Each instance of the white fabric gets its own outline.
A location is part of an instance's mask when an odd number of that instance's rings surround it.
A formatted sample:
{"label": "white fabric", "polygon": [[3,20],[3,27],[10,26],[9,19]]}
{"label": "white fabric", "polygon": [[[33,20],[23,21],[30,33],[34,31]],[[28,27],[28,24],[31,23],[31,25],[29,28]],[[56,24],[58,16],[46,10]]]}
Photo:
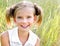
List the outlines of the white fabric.
{"label": "white fabric", "polygon": [[[11,30],[8,30],[9,38],[10,42],[10,46],[23,46],[20,40],[19,41],[18,32],[18,28],[17,27]],[[29,37],[24,46],[35,46],[36,43],[38,38],[32,31],[29,31]]]}

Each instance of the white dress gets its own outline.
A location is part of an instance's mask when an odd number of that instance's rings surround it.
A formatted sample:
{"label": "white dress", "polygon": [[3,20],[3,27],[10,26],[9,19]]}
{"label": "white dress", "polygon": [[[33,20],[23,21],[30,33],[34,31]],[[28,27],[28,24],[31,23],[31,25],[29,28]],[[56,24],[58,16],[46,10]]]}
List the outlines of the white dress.
{"label": "white dress", "polygon": [[[23,46],[20,40],[19,41],[18,32],[18,28],[17,27],[15,28],[11,29],[13,30],[8,30],[9,38],[10,42],[10,46]],[[29,37],[24,46],[35,46],[36,43],[38,38],[32,31],[29,31]]]}

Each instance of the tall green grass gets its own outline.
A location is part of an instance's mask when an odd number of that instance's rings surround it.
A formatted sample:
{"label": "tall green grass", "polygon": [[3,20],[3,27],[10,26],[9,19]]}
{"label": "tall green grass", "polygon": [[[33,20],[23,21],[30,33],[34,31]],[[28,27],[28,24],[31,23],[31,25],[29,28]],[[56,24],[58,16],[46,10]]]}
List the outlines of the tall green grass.
{"label": "tall green grass", "polygon": [[[36,34],[40,37],[41,41],[41,46],[60,46],[59,42],[60,43],[59,39],[60,41],[60,33],[59,35],[60,29],[60,0],[28,0],[34,2],[41,6],[43,10],[44,13],[43,18],[42,24],[39,26],[38,30],[35,31]],[[0,0],[0,33],[8,29],[7,27],[6,29],[6,24],[5,15],[5,11],[6,7],[7,7],[19,1],[20,0],[8,0],[10,1],[6,0]],[[33,26],[33,28],[34,28],[34,27]]]}

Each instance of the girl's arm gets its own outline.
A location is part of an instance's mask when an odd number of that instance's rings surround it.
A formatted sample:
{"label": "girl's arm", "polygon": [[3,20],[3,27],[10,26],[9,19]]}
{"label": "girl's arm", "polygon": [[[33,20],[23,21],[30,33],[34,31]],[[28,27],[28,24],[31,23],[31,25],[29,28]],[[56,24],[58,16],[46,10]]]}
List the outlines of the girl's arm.
{"label": "girl's arm", "polygon": [[9,46],[8,34],[8,32],[6,32],[2,34],[1,37],[1,46]]}
{"label": "girl's arm", "polygon": [[37,39],[36,45],[34,46],[40,46],[40,39]]}

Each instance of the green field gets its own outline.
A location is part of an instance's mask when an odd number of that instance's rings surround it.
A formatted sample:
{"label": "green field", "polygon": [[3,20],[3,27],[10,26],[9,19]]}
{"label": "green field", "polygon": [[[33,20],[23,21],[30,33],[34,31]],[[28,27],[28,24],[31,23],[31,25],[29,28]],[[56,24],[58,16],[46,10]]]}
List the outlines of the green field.
{"label": "green field", "polygon": [[[42,24],[38,27],[36,31],[32,31],[34,32],[40,37],[41,41],[41,46],[60,46],[60,0],[28,0],[36,3],[38,4],[38,5],[42,7],[44,13],[43,18]],[[19,0],[0,0],[0,33],[1,33],[10,28],[14,27],[14,25],[12,21],[12,26],[8,28],[6,25],[5,14],[6,9],[9,5],[10,6],[15,3],[21,1]],[[33,26],[32,28],[34,28]]]}

